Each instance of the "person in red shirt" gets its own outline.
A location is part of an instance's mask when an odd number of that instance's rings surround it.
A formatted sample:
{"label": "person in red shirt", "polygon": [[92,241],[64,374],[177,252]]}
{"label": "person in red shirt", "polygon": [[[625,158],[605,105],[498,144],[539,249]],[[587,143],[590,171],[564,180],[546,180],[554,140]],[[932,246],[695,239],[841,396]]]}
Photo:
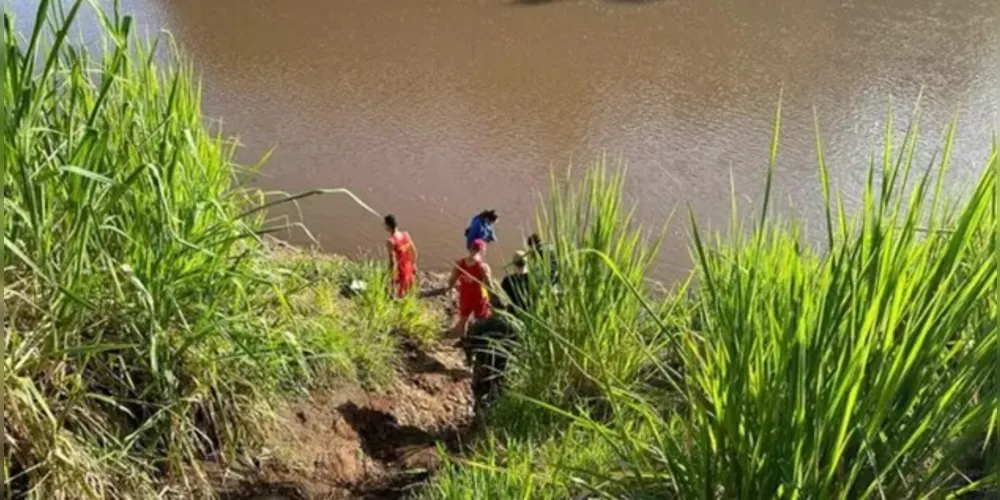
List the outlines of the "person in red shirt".
{"label": "person in red shirt", "polygon": [[385,229],[391,234],[386,242],[392,278],[392,283],[396,296],[402,298],[408,293],[415,283],[417,259],[417,250],[408,233],[400,230],[395,215],[385,215],[384,221]]}
{"label": "person in red shirt", "polygon": [[448,288],[457,288],[458,294],[458,318],[453,331],[454,337],[460,338],[465,335],[470,317],[481,319],[488,317],[490,312],[489,293],[488,288],[491,282],[491,272],[489,266],[483,261],[486,249],[486,242],[481,239],[475,239],[469,247],[469,255],[456,263],[450,278]]}

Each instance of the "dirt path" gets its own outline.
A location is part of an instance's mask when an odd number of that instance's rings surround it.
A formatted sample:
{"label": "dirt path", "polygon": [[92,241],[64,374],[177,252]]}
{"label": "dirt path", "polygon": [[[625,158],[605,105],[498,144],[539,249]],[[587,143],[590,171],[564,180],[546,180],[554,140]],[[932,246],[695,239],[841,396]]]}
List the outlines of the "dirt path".
{"label": "dirt path", "polygon": [[[224,500],[277,500],[375,498],[404,498],[439,465],[438,444],[455,451],[468,439],[473,420],[469,373],[461,349],[445,342],[432,349],[421,349],[410,343],[403,344],[403,361],[397,381],[384,390],[374,393],[355,387],[344,387],[312,393],[307,397],[291,401],[281,410],[282,426],[269,438],[264,455],[238,477],[220,480],[219,493]],[[424,280],[432,288],[436,280]],[[444,307],[444,301],[438,301],[436,307]]]}

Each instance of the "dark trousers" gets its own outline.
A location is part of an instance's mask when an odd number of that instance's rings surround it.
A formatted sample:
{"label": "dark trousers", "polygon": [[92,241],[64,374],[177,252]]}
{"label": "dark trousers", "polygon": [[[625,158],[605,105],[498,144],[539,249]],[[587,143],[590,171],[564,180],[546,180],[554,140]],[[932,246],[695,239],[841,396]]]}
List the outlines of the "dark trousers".
{"label": "dark trousers", "polygon": [[469,328],[465,351],[467,361],[473,372],[472,385],[473,394],[478,402],[492,401],[498,394],[503,384],[511,351],[516,341],[516,331],[508,318],[499,315],[495,315],[476,322]]}

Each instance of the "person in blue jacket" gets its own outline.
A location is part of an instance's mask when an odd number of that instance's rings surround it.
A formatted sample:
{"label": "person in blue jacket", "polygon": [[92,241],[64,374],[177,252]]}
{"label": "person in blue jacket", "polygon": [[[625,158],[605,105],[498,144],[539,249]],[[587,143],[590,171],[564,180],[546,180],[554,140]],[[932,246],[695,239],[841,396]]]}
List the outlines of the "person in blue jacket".
{"label": "person in blue jacket", "polygon": [[481,212],[472,219],[469,226],[465,231],[466,243],[466,247],[470,248],[474,240],[481,239],[489,244],[497,240],[494,227],[499,217],[495,209],[489,209]]}

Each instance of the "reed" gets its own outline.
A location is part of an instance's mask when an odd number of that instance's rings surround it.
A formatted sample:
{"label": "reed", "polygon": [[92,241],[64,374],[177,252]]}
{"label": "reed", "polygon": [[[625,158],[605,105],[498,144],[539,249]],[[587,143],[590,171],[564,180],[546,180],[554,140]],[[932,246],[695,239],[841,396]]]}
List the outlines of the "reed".
{"label": "reed", "polygon": [[[681,306],[657,317],[670,349],[648,351],[644,358],[610,353],[603,364],[594,364],[587,349],[565,349],[561,367],[580,368],[599,388],[610,410],[600,417],[564,404],[566,399],[531,386],[519,396],[530,399],[538,410],[553,413],[607,444],[615,453],[603,464],[570,470],[564,486],[613,498],[938,498],[996,487],[996,474],[986,457],[996,434],[997,270],[991,243],[997,231],[996,198],[997,149],[995,145],[978,184],[962,200],[949,200],[941,193],[955,134],[950,128],[937,161],[921,169],[913,164],[918,120],[901,140],[886,132],[881,161],[871,163],[862,208],[850,217],[831,189],[817,129],[817,161],[826,204],[825,245],[808,244],[795,217],[783,222],[769,213],[766,200],[755,223],[746,228],[734,208],[733,226],[727,236],[705,234],[691,217],[691,244],[698,286]],[[634,305],[604,330],[587,330],[588,335],[608,335],[608,344],[629,352],[645,337],[635,325],[646,299],[636,292]],[[540,477],[551,463],[536,456],[531,467],[519,465],[505,473]],[[641,277],[618,265],[607,265],[620,287]],[[539,322],[548,322],[555,337],[567,320],[562,315],[540,311]],[[616,377],[646,363],[657,368],[639,381]],[[766,193],[770,193],[781,121],[776,122]],[[567,285],[563,296],[584,298],[589,293],[582,280]],[[553,381],[555,367],[528,362],[520,370],[538,370]],[[619,189],[613,182],[595,187],[607,194]],[[606,313],[608,305],[592,303],[580,306]],[[600,345],[605,339],[588,338],[576,346]],[[582,449],[577,441],[565,440],[565,447]],[[537,440],[560,439],[558,430]],[[506,457],[507,462],[520,465],[521,457]],[[576,248],[591,248],[585,239]]]}
{"label": "reed", "polygon": [[341,300],[332,287],[345,264],[300,256],[277,257],[260,236],[288,226],[266,216],[266,207],[302,196],[272,198],[244,188],[238,179],[257,168],[244,169],[232,161],[235,142],[205,127],[200,108],[200,91],[190,65],[170,46],[165,68],[156,65],[158,45],[134,38],[132,18],[97,9],[103,33],[98,50],[70,40],[67,35],[86,3],[40,1],[32,33],[16,33],[9,13],[5,13],[4,245],[5,354],[4,359],[4,489],[7,495],[40,498],[152,498],[168,484],[186,491],[205,481],[199,465],[206,458],[226,462],[254,446],[272,416],[270,403],[279,391],[298,390],[335,378],[383,380],[393,374],[394,344],[389,331],[414,326],[413,305],[389,307],[373,318],[358,301]]}
{"label": "reed", "polygon": [[468,461],[458,460],[446,463],[428,487],[417,496],[426,499],[442,498],[471,500],[481,498],[528,499],[537,498],[553,500],[571,498],[580,493],[579,485],[574,483],[574,471],[599,468],[614,459],[614,449],[610,444],[585,429],[577,427],[563,430],[543,440],[503,437],[503,432],[489,433],[481,438],[477,447],[477,456],[484,459],[480,461]]}
{"label": "reed", "polygon": [[[580,181],[570,182],[553,177],[548,203],[540,208],[538,220],[539,232],[554,258],[534,257],[530,275],[533,298],[530,309],[519,316],[523,324],[520,349],[514,354],[517,371],[513,376],[515,391],[568,405],[593,404],[602,397],[604,380],[625,382],[636,379],[646,363],[646,352],[661,343],[662,336],[642,315],[646,275],[655,258],[659,240],[652,238],[634,220],[624,198],[624,170],[610,168],[604,161],[590,166]],[[559,281],[554,287],[549,281],[553,265],[557,266]],[[512,414],[513,421],[522,418]]]}

